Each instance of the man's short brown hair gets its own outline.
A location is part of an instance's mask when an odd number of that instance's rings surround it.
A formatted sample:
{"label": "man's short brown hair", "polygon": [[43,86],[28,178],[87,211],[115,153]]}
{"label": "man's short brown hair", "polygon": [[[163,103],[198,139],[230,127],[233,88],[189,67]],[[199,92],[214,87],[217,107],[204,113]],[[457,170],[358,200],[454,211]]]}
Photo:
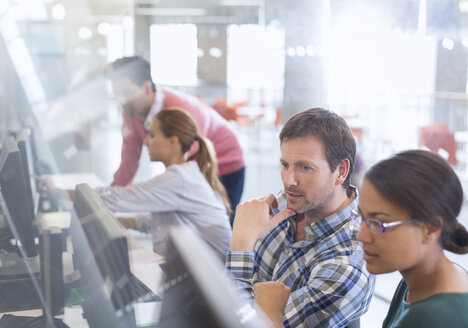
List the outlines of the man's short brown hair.
{"label": "man's short brown hair", "polygon": [[318,137],[324,146],[326,158],[332,172],[335,171],[338,166],[343,159],[348,159],[350,163],[350,167],[348,175],[341,185],[345,188],[349,186],[355,160],[356,144],[353,134],[344,119],[335,113],[321,108],[311,108],[302,111],[291,117],[285,124],[280,134],[280,144],[287,140],[311,136]]}
{"label": "man's short brown hair", "polygon": [[127,78],[131,81],[139,86],[143,85],[146,81],[150,82],[154,92],[155,86],[151,74],[151,67],[149,61],[139,56],[133,56],[129,57],[122,57],[107,65],[104,71],[104,76],[112,81],[115,81],[120,79]]}

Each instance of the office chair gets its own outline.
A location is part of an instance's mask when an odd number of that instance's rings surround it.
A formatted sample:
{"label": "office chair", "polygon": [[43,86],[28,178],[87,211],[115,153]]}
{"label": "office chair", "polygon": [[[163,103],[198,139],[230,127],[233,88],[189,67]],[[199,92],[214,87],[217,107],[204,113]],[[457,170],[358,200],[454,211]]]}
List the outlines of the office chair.
{"label": "office chair", "polygon": [[428,148],[432,151],[438,153],[440,148],[446,151],[448,156],[447,161],[451,164],[456,165],[458,164],[457,155],[457,146],[455,138],[454,133],[449,131],[447,124],[434,124],[432,125],[424,126],[419,129],[420,134],[419,139],[419,145],[420,147],[424,146]]}

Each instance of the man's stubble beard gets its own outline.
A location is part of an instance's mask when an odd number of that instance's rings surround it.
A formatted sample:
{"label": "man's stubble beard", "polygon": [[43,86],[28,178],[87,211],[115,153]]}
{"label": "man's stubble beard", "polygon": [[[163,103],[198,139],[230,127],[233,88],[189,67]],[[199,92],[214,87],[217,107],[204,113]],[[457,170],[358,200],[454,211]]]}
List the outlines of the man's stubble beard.
{"label": "man's stubble beard", "polygon": [[297,215],[298,214],[302,214],[308,217],[316,217],[320,215],[324,212],[324,209],[328,207],[329,202],[334,198],[335,193],[332,187],[331,189],[327,191],[327,193],[323,199],[317,204],[318,203],[312,204],[307,204],[310,205],[304,208],[296,210]]}

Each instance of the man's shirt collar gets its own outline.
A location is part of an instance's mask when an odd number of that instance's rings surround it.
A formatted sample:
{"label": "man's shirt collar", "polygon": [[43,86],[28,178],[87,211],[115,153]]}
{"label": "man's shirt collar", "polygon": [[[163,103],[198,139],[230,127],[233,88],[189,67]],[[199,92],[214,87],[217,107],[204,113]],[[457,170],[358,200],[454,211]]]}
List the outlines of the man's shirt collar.
{"label": "man's shirt collar", "polygon": [[155,116],[163,109],[164,105],[164,97],[165,99],[164,93],[161,87],[157,86],[156,85],[155,95],[155,99],[146,117],[144,122],[144,126],[145,130],[149,130],[149,127],[154,116]]}

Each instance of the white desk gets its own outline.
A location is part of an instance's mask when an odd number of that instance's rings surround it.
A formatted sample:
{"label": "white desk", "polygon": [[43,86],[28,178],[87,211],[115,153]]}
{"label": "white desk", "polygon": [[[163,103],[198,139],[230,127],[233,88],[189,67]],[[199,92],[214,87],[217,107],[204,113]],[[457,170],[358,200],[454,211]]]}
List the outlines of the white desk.
{"label": "white desk", "polygon": [[44,176],[49,177],[57,188],[68,190],[74,190],[77,184],[86,183],[92,188],[107,186],[106,185],[103,180],[96,175],[97,174],[91,173],[70,173],[68,174],[56,174],[46,175]]}

